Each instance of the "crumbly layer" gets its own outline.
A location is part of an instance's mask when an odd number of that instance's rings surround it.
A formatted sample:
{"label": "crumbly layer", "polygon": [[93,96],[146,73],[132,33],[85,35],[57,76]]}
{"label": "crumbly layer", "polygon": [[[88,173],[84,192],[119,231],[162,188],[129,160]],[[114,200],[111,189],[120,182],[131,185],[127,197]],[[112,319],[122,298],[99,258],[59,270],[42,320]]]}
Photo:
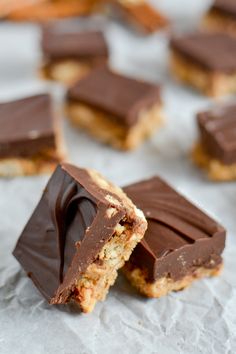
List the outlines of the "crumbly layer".
{"label": "crumbly layer", "polygon": [[68,60],[63,60],[59,62],[53,62],[45,64],[42,68],[42,73],[45,78],[53,80],[58,81],[66,85],[71,85],[88,74],[92,68],[92,64],[88,62],[70,59],[66,59]]}
{"label": "crumbly layer", "polygon": [[109,288],[113,285],[118,274],[117,272],[129,258],[133,250],[137,244],[142,238],[144,234],[143,225],[137,225],[133,230],[128,224],[124,225],[118,224],[115,229],[115,233],[102,249],[94,263],[89,266],[86,271],[76,284],[76,288],[72,296],[76,302],[80,305],[82,311],[87,313],[92,311],[97,301],[103,301],[108,293]]}
{"label": "crumbly layer", "polygon": [[203,21],[203,28],[214,31],[220,31],[228,33],[232,35],[236,35],[236,21],[229,16],[227,16],[223,14],[216,13],[215,11],[210,11],[205,17]]}
{"label": "crumbly layer", "polygon": [[191,285],[193,281],[200,279],[204,277],[210,277],[219,275],[223,267],[223,264],[218,265],[212,269],[201,267],[195,269],[189,274],[185,276],[181,279],[176,281],[168,277],[163,277],[159,279],[152,283],[146,281],[145,275],[143,271],[139,268],[134,268],[127,263],[123,269],[124,274],[134,287],[135,287],[144,295],[151,298],[159,298],[166,295],[172,291],[179,291],[184,289]]}
{"label": "crumbly layer", "polygon": [[211,157],[211,156],[204,151],[204,149],[200,143],[198,143],[194,148],[192,154],[193,159],[195,163],[206,171],[209,179],[216,181],[226,181],[235,180],[236,178],[236,163],[230,165],[226,165],[224,164],[220,161]]}
{"label": "crumbly layer", "polygon": [[236,72],[229,74],[218,72],[214,72],[207,70],[196,64],[192,62],[181,54],[177,53],[173,49],[171,60],[171,70],[174,77],[180,81],[198,89],[208,96],[216,97],[231,93],[236,92]]}
{"label": "crumbly layer", "polygon": [[135,148],[139,145],[146,139],[154,133],[156,129],[162,125],[164,120],[161,103],[158,103],[146,110],[141,111],[137,123],[133,126],[129,128],[117,122],[107,114],[81,103],[71,103],[69,102],[66,108],[69,119],[76,125],[85,130],[102,142],[110,145],[116,148],[124,150],[130,150]]}
{"label": "crumbly layer", "polygon": [[32,175],[52,173],[58,163],[62,161],[64,156],[63,154],[59,154],[53,150],[49,150],[44,153],[38,154],[32,157],[20,157],[4,158],[0,159],[0,177],[11,177]]}

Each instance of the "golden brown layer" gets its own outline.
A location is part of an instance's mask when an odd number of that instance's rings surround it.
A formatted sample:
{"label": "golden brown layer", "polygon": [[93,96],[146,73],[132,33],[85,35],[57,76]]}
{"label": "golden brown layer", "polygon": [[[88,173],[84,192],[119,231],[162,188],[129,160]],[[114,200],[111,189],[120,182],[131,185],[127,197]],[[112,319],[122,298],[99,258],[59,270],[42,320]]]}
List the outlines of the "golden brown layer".
{"label": "golden brown layer", "polygon": [[194,148],[192,153],[192,157],[194,161],[197,165],[205,170],[209,179],[215,181],[228,181],[235,180],[236,178],[236,163],[230,165],[226,165],[224,164],[220,161],[209,156],[204,150],[204,149],[200,143],[198,143]]}
{"label": "golden brown layer", "polygon": [[216,97],[236,92],[236,72],[229,74],[218,72],[214,72],[205,69],[191,61],[182,55],[173,50],[171,58],[171,70],[173,75],[176,79],[197,89],[209,96]]}
{"label": "golden brown layer", "polygon": [[53,172],[58,163],[62,161],[65,157],[64,153],[51,149],[38,154],[31,157],[14,157],[4,158],[0,159],[0,177],[11,177],[32,175],[45,174],[49,174]]}
{"label": "golden brown layer", "polygon": [[92,67],[91,63],[83,61],[83,62],[78,60],[68,59],[69,60],[65,60],[58,62],[45,64],[42,68],[42,73],[45,78],[48,79],[57,81],[69,86],[73,84],[77,81],[85,76],[91,71]]}
{"label": "golden brown layer", "polygon": [[215,11],[210,11],[205,17],[202,24],[203,28],[212,31],[217,31],[224,32],[228,33],[232,35],[236,35],[236,20],[235,20],[231,17],[220,13]]}
{"label": "golden brown layer", "polygon": [[69,102],[66,108],[67,114],[72,123],[83,129],[103,143],[109,144],[115,148],[126,150],[130,150],[135,148],[154,133],[156,129],[162,125],[164,120],[163,115],[161,103],[158,103],[146,110],[140,112],[139,118],[136,124],[130,128],[118,123],[107,114],[97,110],[87,105],[80,103],[75,103]]}
{"label": "golden brown layer", "polygon": [[196,280],[200,279],[204,277],[210,277],[219,275],[223,267],[223,264],[217,265],[215,268],[211,269],[203,267],[199,267],[186,276],[179,280],[174,280],[168,277],[163,277],[151,283],[146,281],[145,275],[143,271],[139,268],[134,268],[127,263],[123,269],[122,269],[125,275],[130,282],[135,287],[144,295],[151,298],[159,298],[166,295],[172,291],[179,291],[184,289],[188,287]]}
{"label": "golden brown layer", "polygon": [[74,298],[81,308],[83,312],[91,312],[93,309],[97,301],[104,301],[109,289],[114,283],[117,277],[117,270],[120,269],[129,258],[133,250],[137,244],[143,237],[144,231],[142,227],[135,230],[129,229],[129,225],[124,225],[118,224],[116,227],[115,233],[108,243],[103,248],[99,254],[95,262],[90,265],[84,275],[77,282]]}
{"label": "golden brown layer", "polygon": [[94,10],[102,1],[90,0],[60,0],[54,1],[46,0],[35,3],[19,6],[8,13],[8,18],[15,21],[46,21],[50,19],[77,16],[82,16],[87,14]]}

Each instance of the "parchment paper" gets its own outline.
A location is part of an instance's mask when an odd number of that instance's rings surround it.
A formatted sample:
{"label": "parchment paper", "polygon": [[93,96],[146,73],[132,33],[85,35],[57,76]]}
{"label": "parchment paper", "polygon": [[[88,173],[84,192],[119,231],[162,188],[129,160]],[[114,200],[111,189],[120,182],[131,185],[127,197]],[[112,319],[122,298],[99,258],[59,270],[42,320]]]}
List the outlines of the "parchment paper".
{"label": "parchment paper", "polygon": [[[163,33],[149,37],[138,36],[116,23],[106,22],[106,34],[112,49],[112,65],[124,72],[156,82],[162,82],[167,121],[166,126],[151,139],[135,152],[127,153],[118,152],[99,144],[83,133],[75,131],[65,121],[64,128],[65,136],[71,161],[82,166],[96,168],[115,183],[122,185],[157,174],[163,177],[180,191],[225,225],[228,231],[227,246],[224,253],[225,267],[222,277],[199,281],[186,291],[172,294],[158,300],[147,300],[138,295],[121,275],[104,303],[99,303],[92,314],[82,315],[75,306],[51,307],[46,303],[11,254],[18,237],[39,199],[48,177],[21,178],[0,181],[0,353],[7,354],[35,354],[48,353],[52,354],[147,353],[172,354],[181,353],[236,354],[236,183],[213,184],[207,181],[198,169],[194,167],[189,159],[189,152],[197,136],[194,117],[198,110],[208,107],[210,101],[195,92],[179,86],[169,78],[168,67],[167,34]],[[63,91],[59,85],[42,82],[37,75],[37,68],[40,62],[39,39],[39,29],[34,25],[0,23],[0,101],[44,90],[51,91],[61,108]],[[208,4],[205,0],[193,2],[186,0],[162,0],[159,5],[174,19],[174,30],[182,29],[194,25]]]}

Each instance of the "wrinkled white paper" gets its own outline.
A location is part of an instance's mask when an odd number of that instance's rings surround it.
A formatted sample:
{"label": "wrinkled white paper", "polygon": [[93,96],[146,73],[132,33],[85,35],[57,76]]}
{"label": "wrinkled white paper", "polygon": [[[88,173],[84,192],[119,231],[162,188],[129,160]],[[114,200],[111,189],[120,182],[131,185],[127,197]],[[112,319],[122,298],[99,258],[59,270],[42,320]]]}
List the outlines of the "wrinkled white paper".
{"label": "wrinkled white paper", "polygon": [[[196,112],[208,106],[210,101],[194,92],[179,86],[171,80],[168,70],[167,34],[160,34],[145,38],[137,35],[114,23],[106,23],[106,32],[112,51],[112,64],[124,72],[156,82],[162,82],[167,121],[165,127],[139,149],[130,153],[119,152],[99,144],[83,133],[75,131],[65,122],[65,136],[71,161],[82,166],[96,168],[113,182],[123,185],[158,173],[192,200],[225,225],[228,231],[227,245],[224,253],[225,268],[221,277],[199,281],[186,291],[171,294],[158,300],[147,300],[139,296],[121,275],[109,293],[106,301],[97,305],[93,313],[88,315],[81,314],[75,306],[51,307],[46,303],[11,254],[17,239],[21,231],[38,201],[48,177],[21,178],[0,181],[0,354],[35,354],[48,353],[52,354],[147,353],[174,354],[179,353],[232,354],[236,352],[236,183],[213,184],[207,181],[199,170],[195,168],[189,159],[189,152],[197,136],[194,117]],[[0,99],[4,100],[44,90],[52,92],[61,108],[63,90],[59,85],[42,82],[37,75],[37,68],[40,62],[39,39],[39,29],[32,25],[1,23],[0,28]],[[185,24],[192,25],[207,5],[205,0],[194,2],[186,0],[162,0],[159,5],[176,20],[175,26],[183,28]]]}

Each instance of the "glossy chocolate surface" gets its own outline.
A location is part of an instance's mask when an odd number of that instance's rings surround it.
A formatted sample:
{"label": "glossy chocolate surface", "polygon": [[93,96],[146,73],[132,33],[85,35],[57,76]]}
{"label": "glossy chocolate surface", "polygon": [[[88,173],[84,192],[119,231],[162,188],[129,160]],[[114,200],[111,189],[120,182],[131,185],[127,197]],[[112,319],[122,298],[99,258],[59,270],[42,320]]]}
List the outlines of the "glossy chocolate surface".
{"label": "glossy chocolate surface", "polygon": [[78,32],[71,32],[59,31],[50,26],[48,30],[44,30],[43,34],[42,43],[42,48],[44,55],[48,58],[56,60],[63,59],[72,58],[83,59],[108,58],[108,47],[104,36],[102,32]]}
{"label": "glossy chocolate surface", "polygon": [[113,234],[115,226],[124,218],[126,210],[116,206],[117,212],[109,219],[106,213],[111,204],[106,198],[107,194],[113,194],[99,187],[87,171],[68,164],[61,164],[57,168],[50,180],[38,205],[22,233],[14,251],[15,256],[43,295],[51,303],[66,303],[72,295],[77,281],[90,264],[95,261],[98,254],[104,245]]}
{"label": "glossy chocolate surface", "polygon": [[232,105],[228,105],[215,107],[213,110],[208,111],[199,113],[197,116],[198,123],[200,131],[200,138],[202,146],[207,153],[213,158],[220,160],[224,164],[228,165],[236,163],[236,104]]}
{"label": "glossy chocolate surface", "polygon": [[190,34],[177,38],[173,38],[170,45],[173,50],[208,70],[215,71],[223,72],[227,73],[236,72],[236,38],[235,38],[223,33],[210,33],[198,32],[196,33]]}
{"label": "glossy chocolate surface", "polygon": [[160,102],[160,89],[158,86],[145,82],[136,80],[113,72],[104,66],[93,71],[85,78],[81,80],[68,91],[67,96],[69,102],[79,102],[91,106],[91,107],[102,111],[110,115],[111,119],[115,119],[122,124],[128,126],[132,126],[137,122],[140,111],[147,109],[154,104]]}
{"label": "glossy chocolate surface", "polygon": [[130,263],[146,272],[146,278],[151,282],[166,276],[176,280],[180,279],[184,276],[192,272],[198,267],[203,266],[209,268],[213,268],[222,261],[221,254],[224,248],[225,238],[225,229],[196,207],[157,176],[153,178],[125,187],[124,190],[134,203],[143,210],[145,216],[148,222],[148,228],[144,238],[137,246],[131,256]]}
{"label": "glossy chocolate surface", "polygon": [[0,103],[0,158],[17,157],[26,157],[31,156],[45,150],[56,147],[55,136],[54,118],[53,115],[50,96],[45,94],[43,94],[4,103]]}

